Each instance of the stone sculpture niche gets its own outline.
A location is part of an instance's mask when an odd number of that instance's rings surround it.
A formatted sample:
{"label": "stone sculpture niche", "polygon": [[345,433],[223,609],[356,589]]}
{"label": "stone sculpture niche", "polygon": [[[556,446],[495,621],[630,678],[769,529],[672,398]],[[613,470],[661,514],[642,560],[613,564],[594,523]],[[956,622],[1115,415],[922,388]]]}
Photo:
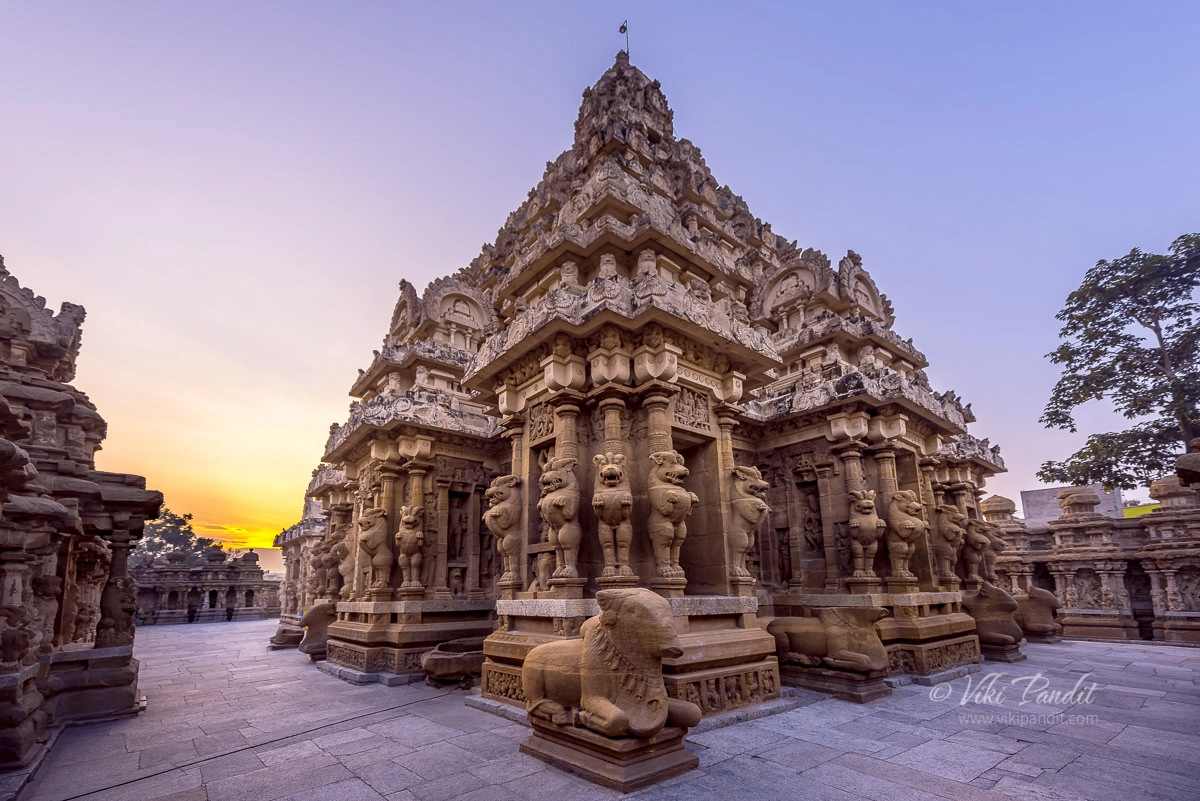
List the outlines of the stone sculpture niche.
{"label": "stone sculpture niche", "polygon": [[1005,591],[985,581],[976,592],[963,592],[963,609],[974,618],[982,652],[986,658],[997,661],[1016,662],[1026,658],[1020,649],[1023,633],[1015,618],[1018,607],[1017,601]]}
{"label": "stone sculpture niche", "polygon": [[630,564],[630,548],[633,537],[631,518],[633,497],[625,464],[625,456],[620,453],[604,452],[593,457],[595,478],[592,505],[597,521],[598,533],[603,556],[602,578],[636,576]]}
{"label": "stone sculpture niche", "polygon": [[684,484],[691,472],[684,466],[684,457],[675,450],[650,453],[651,468],[647,480],[647,493],[650,507],[647,528],[653,551],[658,576],[662,578],[684,578],[684,571],[679,562],[681,548],[687,536],[686,520],[699,500],[697,495],[687,490]]}
{"label": "stone sculpture niche", "polygon": [[402,578],[401,589],[423,589],[421,574],[425,541],[423,520],[424,514],[424,507],[406,505],[401,507],[398,527],[395,536],[397,562],[401,570]]}
{"label": "stone sculpture niche", "polygon": [[567,456],[549,459],[540,477],[541,497],[538,503],[538,510],[548,528],[549,540],[555,551],[556,565],[552,578],[575,579],[579,577],[577,564],[579,548],[582,541],[582,529],[578,521],[580,493],[575,473],[576,460]]}
{"label": "stone sculpture niche", "polygon": [[909,569],[910,560],[915,548],[915,542],[928,531],[928,525],[921,517],[923,507],[916,493],[910,490],[901,490],[893,493],[889,502],[887,543],[892,579],[915,581],[917,577]]}
{"label": "stone sculpture niche", "polygon": [[876,492],[870,489],[850,491],[850,515],[848,526],[853,562],[853,578],[875,578],[874,561],[878,547],[878,541],[886,528],[886,524],[878,515],[875,504]]}
{"label": "stone sculpture niche", "polygon": [[1057,611],[1061,605],[1058,599],[1052,592],[1040,587],[1031,586],[1025,595],[1018,600],[1018,608],[1015,619],[1027,639],[1042,642],[1055,642],[1060,638],[1062,626],[1057,619]]}
{"label": "stone sculpture niche", "polygon": [[521,676],[528,718],[535,731],[522,745],[520,750],[600,784],[626,792],[688,771],[698,765],[698,757],[682,748],[686,730],[700,721],[701,709],[693,703],[668,697],[662,673],[662,659],[682,656],[668,600],[645,588],[614,588],[599,591],[595,597],[601,612],[582,623],[581,637],[544,643],[533,648],[524,659]]}
{"label": "stone sculpture niche", "polygon": [[766,629],[775,639],[782,677],[789,684],[831,693],[837,697],[862,703],[889,695],[892,689],[883,682],[889,670],[888,655],[874,624],[889,613],[880,607],[827,607],[816,610],[816,617],[781,617],[770,620]]}
{"label": "stone sculpture niche", "polygon": [[485,494],[489,507],[484,514],[484,524],[495,538],[497,549],[500,553],[502,561],[502,573],[499,579],[500,584],[514,584],[519,580],[520,536],[519,524],[521,519],[521,508],[520,477],[506,474],[493,480]]}
{"label": "stone sculpture niche", "polygon": [[753,578],[746,564],[747,558],[755,543],[755,535],[763,519],[771,511],[765,499],[769,486],[768,482],[764,481],[758,468],[752,467],[735,466],[732,471],[731,501],[730,499],[732,529],[726,538],[731,552],[731,575],[736,578],[747,579]]}

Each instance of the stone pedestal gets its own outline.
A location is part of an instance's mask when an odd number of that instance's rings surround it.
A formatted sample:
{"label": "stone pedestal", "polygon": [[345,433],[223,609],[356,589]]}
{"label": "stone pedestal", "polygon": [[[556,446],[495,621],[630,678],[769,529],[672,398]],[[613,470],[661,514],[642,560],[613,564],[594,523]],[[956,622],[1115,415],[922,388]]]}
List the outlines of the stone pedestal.
{"label": "stone pedestal", "polygon": [[1028,657],[1021,651],[1021,643],[1013,643],[1015,644],[1000,646],[996,645],[982,644],[980,646],[982,657],[988,661],[996,661],[1013,663],[1023,661]]}
{"label": "stone pedestal", "polygon": [[121,645],[102,648],[84,648],[60,651],[49,655],[47,673],[40,683],[42,691],[48,700],[46,707],[54,724],[72,721],[99,720],[136,714],[140,709],[137,685],[138,661],[132,657],[133,645]]}
{"label": "stone pedestal", "polygon": [[437,645],[453,640],[486,636],[493,631],[493,602],[485,599],[435,599],[431,600],[364,601],[344,601],[337,604],[337,620],[329,626],[327,656],[331,664],[363,674],[360,678],[347,671],[336,673],[341,677],[391,683],[390,675],[413,679],[423,678],[422,656]]}
{"label": "stone pedestal", "polygon": [[826,693],[844,700],[860,703],[870,702],[890,695],[893,689],[884,682],[889,671],[881,671],[869,673],[857,673],[820,667],[808,667],[784,663],[780,668],[781,680],[785,686],[804,688]]}
{"label": "stone pedestal", "polygon": [[290,615],[280,619],[276,632],[269,640],[268,648],[272,650],[297,647],[303,638],[304,631],[299,625],[298,619],[290,619],[296,617]]}
{"label": "stone pedestal", "polygon": [[774,595],[775,615],[803,615],[803,610],[825,607],[878,606],[888,610],[890,615],[876,624],[881,640],[888,652],[890,665],[888,675],[906,675],[918,683],[934,683],[949,674],[960,674],[977,670],[981,655],[974,619],[961,609],[961,594],[957,592],[923,592],[851,594],[790,592]]}
{"label": "stone pedestal", "polygon": [[610,738],[580,727],[554,725],[537,718],[530,718],[534,733],[520,746],[521,751],[543,760],[559,768],[623,793],[627,793],[684,773],[698,766],[698,757],[684,748],[685,729],[665,728],[651,738]]}
{"label": "stone pedestal", "polygon": [[[696,703],[707,716],[772,700],[780,696],[780,679],[774,639],[758,625],[756,615],[758,603],[755,597],[705,596],[668,597],[683,656],[663,661],[664,682],[669,696]],[[496,601],[501,627],[485,640],[481,696],[523,708],[526,701],[521,682],[521,667],[527,653],[536,645],[553,640],[579,636],[579,626],[600,610],[594,599],[522,599]]]}

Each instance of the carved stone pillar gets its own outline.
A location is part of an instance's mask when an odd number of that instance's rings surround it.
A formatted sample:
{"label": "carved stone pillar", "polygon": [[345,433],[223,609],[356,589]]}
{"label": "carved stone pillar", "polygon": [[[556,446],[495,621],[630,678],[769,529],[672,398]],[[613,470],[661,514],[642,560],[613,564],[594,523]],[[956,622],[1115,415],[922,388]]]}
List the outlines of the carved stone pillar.
{"label": "carved stone pillar", "polygon": [[1151,589],[1150,593],[1153,610],[1156,617],[1162,616],[1168,611],[1167,607],[1165,583],[1164,577],[1161,571],[1156,567],[1147,566],[1146,571],[1150,579]]}
{"label": "carved stone pillar", "polygon": [[1165,591],[1167,607],[1167,611],[1179,611],[1183,609],[1183,604],[1179,591],[1177,581],[1177,570],[1172,568],[1163,569],[1163,574],[1165,577]]}
{"label": "carved stone pillar", "polygon": [[95,646],[99,648],[132,644],[134,636],[133,610],[136,602],[136,587],[134,581],[128,574],[128,554],[131,547],[131,536],[129,531],[121,528],[116,528],[105,538],[111,546],[112,554],[109,575],[101,595],[100,608],[101,619],[98,625]]}
{"label": "carved stone pillar", "polygon": [[653,392],[643,399],[643,405],[647,411],[648,432],[647,437],[647,448],[649,453],[655,453],[674,450],[673,443],[670,414],[669,409],[670,397],[667,393]]}
{"label": "carved stone pillar", "polygon": [[574,488],[567,483],[561,486],[550,495],[543,495],[539,503],[542,518],[552,532],[556,556],[556,569],[549,583],[556,597],[569,598],[581,598],[587,577],[578,575],[577,559],[583,533],[578,519],[581,494],[578,487],[580,470],[577,421],[580,410],[577,393],[567,388],[554,399],[555,435],[554,458],[544,467],[543,480],[550,471],[562,474],[568,481],[574,477]]}
{"label": "carved stone pillar", "polygon": [[[718,431],[717,456],[717,468],[719,477],[720,503],[723,531],[726,542],[726,569],[730,587],[730,594],[738,596],[753,596],[757,582],[753,576],[738,574],[738,568],[742,567],[747,557],[746,551],[740,551],[730,539],[736,524],[733,519],[731,483],[736,466],[732,435],[738,421],[729,407],[718,408],[717,417]],[[748,535],[753,536],[756,532],[751,531]]]}
{"label": "carved stone pillar", "polygon": [[449,481],[440,479],[437,483],[437,526],[434,557],[434,569],[432,593],[434,598],[451,598],[452,594],[449,587],[448,554],[450,515],[450,506]]}
{"label": "carved stone pillar", "polygon": [[480,598],[485,596],[481,584],[481,571],[480,532],[481,508],[480,487],[472,486],[468,501],[466,544],[465,550],[467,563],[466,582],[466,591],[469,598]]}
{"label": "carved stone pillar", "polygon": [[889,445],[883,445],[873,450],[873,456],[877,465],[878,479],[877,509],[885,515],[892,495],[898,488],[898,482],[896,468],[896,457],[895,450]]}
{"label": "carved stone pillar", "polygon": [[846,493],[862,490],[864,486],[864,478],[862,462],[862,450],[858,443],[852,442],[835,450],[835,454],[842,462]]}
{"label": "carved stone pillar", "polygon": [[833,522],[833,484],[834,475],[832,463],[816,466],[820,510],[822,525],[822,536],[825,561],[825,587],[829,590],[839,590],[840,567],[838,559],[836,539]]}

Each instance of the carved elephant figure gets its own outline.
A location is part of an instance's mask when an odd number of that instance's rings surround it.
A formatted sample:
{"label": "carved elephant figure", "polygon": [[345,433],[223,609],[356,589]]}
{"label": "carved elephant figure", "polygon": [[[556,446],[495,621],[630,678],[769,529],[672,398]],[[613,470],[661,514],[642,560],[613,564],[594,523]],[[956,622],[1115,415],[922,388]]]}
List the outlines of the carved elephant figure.
{"label": "carved elephant figure", "polygon": [[582,623],[582,637],[549,642],[537,646],[527,653],[522,670],[522,685],[527,701],[527,714],[561,726],[580,725],[609,737],[651,737],[667,725],[688,728],[700,721],[701,708],[690,702],[668,697],[662,675],[662,659],[682,656],[668,600],[645,588],[602,589],[595,597],[601,612]]}
{"label": "carved elephant figure", "polygon": [[887,653],[874,624],[889,613],[880,607],[827,607],[819,609],[817,617],[779,617],[768,623],[767,630],[776,640],[777,654],[781,662],[813,667],[821,666],[860,673],[869,673],[887,670],[889,662]]}

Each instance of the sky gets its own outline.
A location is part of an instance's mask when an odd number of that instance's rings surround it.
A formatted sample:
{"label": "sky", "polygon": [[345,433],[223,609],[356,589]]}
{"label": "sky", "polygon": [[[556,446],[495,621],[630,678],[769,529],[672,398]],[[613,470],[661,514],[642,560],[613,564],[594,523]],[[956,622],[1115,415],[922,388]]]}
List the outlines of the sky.
{"label": "sky", "polygon": [[262,545],[300,515],[303,491],[333,422],[346,418],[349,385],[381,340],[402,277],[418,287],[469,262],[540,178],[546,163],[570,145],[581,92],[599,77],[625,42],[616,29],[629,16],[632,62],[661,82],[675,113],[676,134],[699,144],[711,169],[782,235],[837,257],[852,247],[896,306],[897,330],[928,354],[934,386],[956,389],[975,409],[974,433],[1000,443],[1011,472],[990,480],[987,489],[1016,499],[1043,460],[1067,457],[1089,433],[1123,426],[1102,403],[1083,410],[1078,434],[1043,430],[1037,421],[1057,374],[1043,356],[1057,344],[1055,313],[1089,266],[1137,247],[1162,253],[1177,234],[1200,229],[1200,48],[1200,5],[1193,3],[697,3],[614,4],[214,3],[1,3],[0,249],[11,272],[56,307],[66,299],[88,308],[77,381],[110,423],[99,467],[146,475],[175,511],[194,513],[199,531],[237,546]]}

